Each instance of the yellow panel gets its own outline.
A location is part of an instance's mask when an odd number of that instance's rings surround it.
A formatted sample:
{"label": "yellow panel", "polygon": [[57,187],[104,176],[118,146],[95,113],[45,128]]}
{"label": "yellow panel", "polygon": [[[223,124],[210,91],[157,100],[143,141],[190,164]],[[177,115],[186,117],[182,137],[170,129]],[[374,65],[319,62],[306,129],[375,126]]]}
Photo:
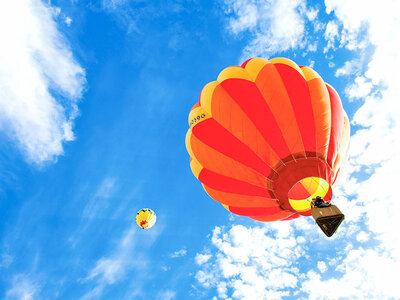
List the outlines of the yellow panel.
{"label": "yellow panel", "polygon": [[315,71],[312,69],[308,67],[302,67],[301,70],[305,77],[306,81],[309,81],[316,78],[321,78],[319,74]]}
{"label": "yellow panel", "polygon": [[217,80],[220,84],[221,83],[225,80],[232,78],[237,78],[246,80],[253,81],[249,74],[246,70],[241,67],[237,66],[232,66],[223,70],[219,75]]}
{"label": "yellow panel", "polygon": [[277,58],[270,59],[270,62],[276,64],[276,63],[285,64],[289,66],[298,71],[301,76],[304,77],[304,75],[300,68],[296,63],[291,60],[286,58],[279,57]]}
{"label": "yellow panel", "polygon": [[312,198],[310,195],[310,197],[304,200],[295,200],[289,199],[289,202],[293,209],[297,211],[298,212],[303,212],[311,209],[311,204]]}
{"label": "yellow panel", "polygon": [[306,178],[305,177],[302,181],[301,179],[301,183],[304,187],[309,193],[311,195],[316,192],[319,186],[319,178],[315,177],[310,177]]}
{"label": "yellow panel", "polygon": [[190,157],[195,158],[194,154],[192,150],[190,140],[192,135],[192,131],[190,128],[187,132],[185,140],[186,147],[188,152],[190,156]]}
{"label": "yellow panel", "polygon": [[192,172],[197,179],[198,179],[200,173],[203,168],[203,167],[197,160],[192,157],[190,164],[190,165]]}
{"label": "yellow panel", "polygon": [[211,109],[211,103],[212,97],[214,90],[218,85],[219,84],[217,81],[213,81],[204,86],[204,87],[201,92],[200,99],[200,104],[203,109],[207,112],[209,116],[212,116]]}
{"label": "yellow panel", "polygon": [[221,203],[221,204],[226,210],[230,211],[229,208],[229,206]]}
{"label": "yellow panel", "polygon": [[341,162],[345,161],[348,153],[349,148],[350,136],[350,126],[348,117],[345,111],[344,112],[344,124],[341,142],[339,148],[338,154],[334,163],[334,170],[337,171],[340,167]]}
{"label": "yellow panel", "polygon": [[326,181],[320,178],[319,179],[319,185],[317,190],[312,195],[313,199],[314,198],[317,196],[325,197],[329,190],[329,183]]}
{"label": "yellow panel", "polygon": [[317,177],[307,177],[296,183],[296,184],[300,184],[309,192],[310,196],[305,199],[299,200],[292,199],[288,199],[290,204],[295,211],[299,212],[303,212],[307,211],[311,209],[311,202],[313,198],[316,198],[316,196],[325,197],[329,190],[329,183],[325,180],[321,178]]}
{"label": "yellow panel", "polygon": [[189,115],[189,120],[188,118],[190,128],[191,128],[197,124],[207,119],[211,118],[211,116],[207,113],[205,109],[200,106],[191,111]]}
{"label": "yellow panel", "polygon": [[252,81],[255,81],[258,75],[261,70],[266,64],[270,64],[271,63],[267,60],[262,58],[253,58],[246,64],[245,69],[248,73],[252,79]]}

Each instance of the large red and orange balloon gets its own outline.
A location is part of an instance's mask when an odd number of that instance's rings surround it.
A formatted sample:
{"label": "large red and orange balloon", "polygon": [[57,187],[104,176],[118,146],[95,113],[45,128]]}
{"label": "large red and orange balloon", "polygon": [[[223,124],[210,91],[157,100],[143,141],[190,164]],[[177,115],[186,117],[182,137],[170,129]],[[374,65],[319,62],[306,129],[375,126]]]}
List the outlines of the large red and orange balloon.
{"label": "large red and orange balloon", "polygon": [[189,128],[186,139],[186,146],[189,153],[192,172],[202,183],[207,193],[231,212],[261,221],[287,220],[310,215],[310,201],[318,195],[329,202],[332,197],[332,186],[336,180],[342,164],[346,158],[350,135],[349,121],[337,92],[329,85],[311,68],[299,66],[289,59],[279,58],[268,60],[260,58],[253,58],[238,66],[228,67],[220,73],[217,80],[209,83],[204,87],[200,95],[200,101],[192,109],[189,115]]}

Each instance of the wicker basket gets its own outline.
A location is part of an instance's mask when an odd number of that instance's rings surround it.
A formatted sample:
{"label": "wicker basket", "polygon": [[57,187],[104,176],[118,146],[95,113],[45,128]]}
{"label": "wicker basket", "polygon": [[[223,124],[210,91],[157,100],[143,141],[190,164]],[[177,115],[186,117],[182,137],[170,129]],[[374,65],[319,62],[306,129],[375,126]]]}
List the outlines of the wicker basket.
{"label": "wicker basket", "polygon": [[344,219],[344,216],[338,208],[334,205],[331,205],[327,207],[315,207],[315,206],[311,208],[311,213],[316,222],[321,229],[325,234],[325,235],[329,237],[333,235]]}

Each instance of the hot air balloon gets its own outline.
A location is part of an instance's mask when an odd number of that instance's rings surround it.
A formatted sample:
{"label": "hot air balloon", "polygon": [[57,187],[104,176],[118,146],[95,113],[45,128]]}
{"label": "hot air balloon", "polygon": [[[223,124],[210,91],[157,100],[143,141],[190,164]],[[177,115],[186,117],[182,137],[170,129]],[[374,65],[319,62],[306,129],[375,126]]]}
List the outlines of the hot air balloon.
{"label": "hot air balloon", "polygon": [[151,209],[147,208],[142,208],[144,209],[139,210],[136,216],[136,221],[138,226],[139,226],[143,229],[148,229],[152,227],[155,224],[156,220],[156,214]]}
{"label": "hot air balloon", "polygon": [[[334,88],[323,81],[317,72],[308,67],[299,66],[287,58],[275,58],[268,60],[261,58],[252,58],[243,63],[242,66],[232,66],[223,70],[215,81],[209,83],[202,89],[199,102],[192,107],[189,116],[189,128],[186,138],[186,146],[190,156],[190,164],[193,174],[202,184],[206,192],[230,212],[264,222],[294,219],[303,216],[310,216],[312,210],[315,219],[325,216],[325,220],[320,227],[330,237],[343,219],[343,215],[336,206],[330,204],[332,189],[337,179],[348,151],[350,132],[349,121],[340,99]],[[327,209],[312,204],[318,197],[325,201]],[[322,225],[330,227],[325,231]]]}

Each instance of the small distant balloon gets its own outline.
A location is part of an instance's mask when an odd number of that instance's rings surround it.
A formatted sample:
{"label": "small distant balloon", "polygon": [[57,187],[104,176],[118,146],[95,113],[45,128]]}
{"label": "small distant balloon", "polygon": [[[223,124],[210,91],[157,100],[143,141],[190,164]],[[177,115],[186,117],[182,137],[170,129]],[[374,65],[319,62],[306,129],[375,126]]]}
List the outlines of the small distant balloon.
{"label": "small distant balloon", "polygon": [[151,209],[147,208],[142,208],[144,209],[139,210],[136,216],[136,219],[137,225],[143,229],[148,229],[152,227],[156,222],[156,214]]}

